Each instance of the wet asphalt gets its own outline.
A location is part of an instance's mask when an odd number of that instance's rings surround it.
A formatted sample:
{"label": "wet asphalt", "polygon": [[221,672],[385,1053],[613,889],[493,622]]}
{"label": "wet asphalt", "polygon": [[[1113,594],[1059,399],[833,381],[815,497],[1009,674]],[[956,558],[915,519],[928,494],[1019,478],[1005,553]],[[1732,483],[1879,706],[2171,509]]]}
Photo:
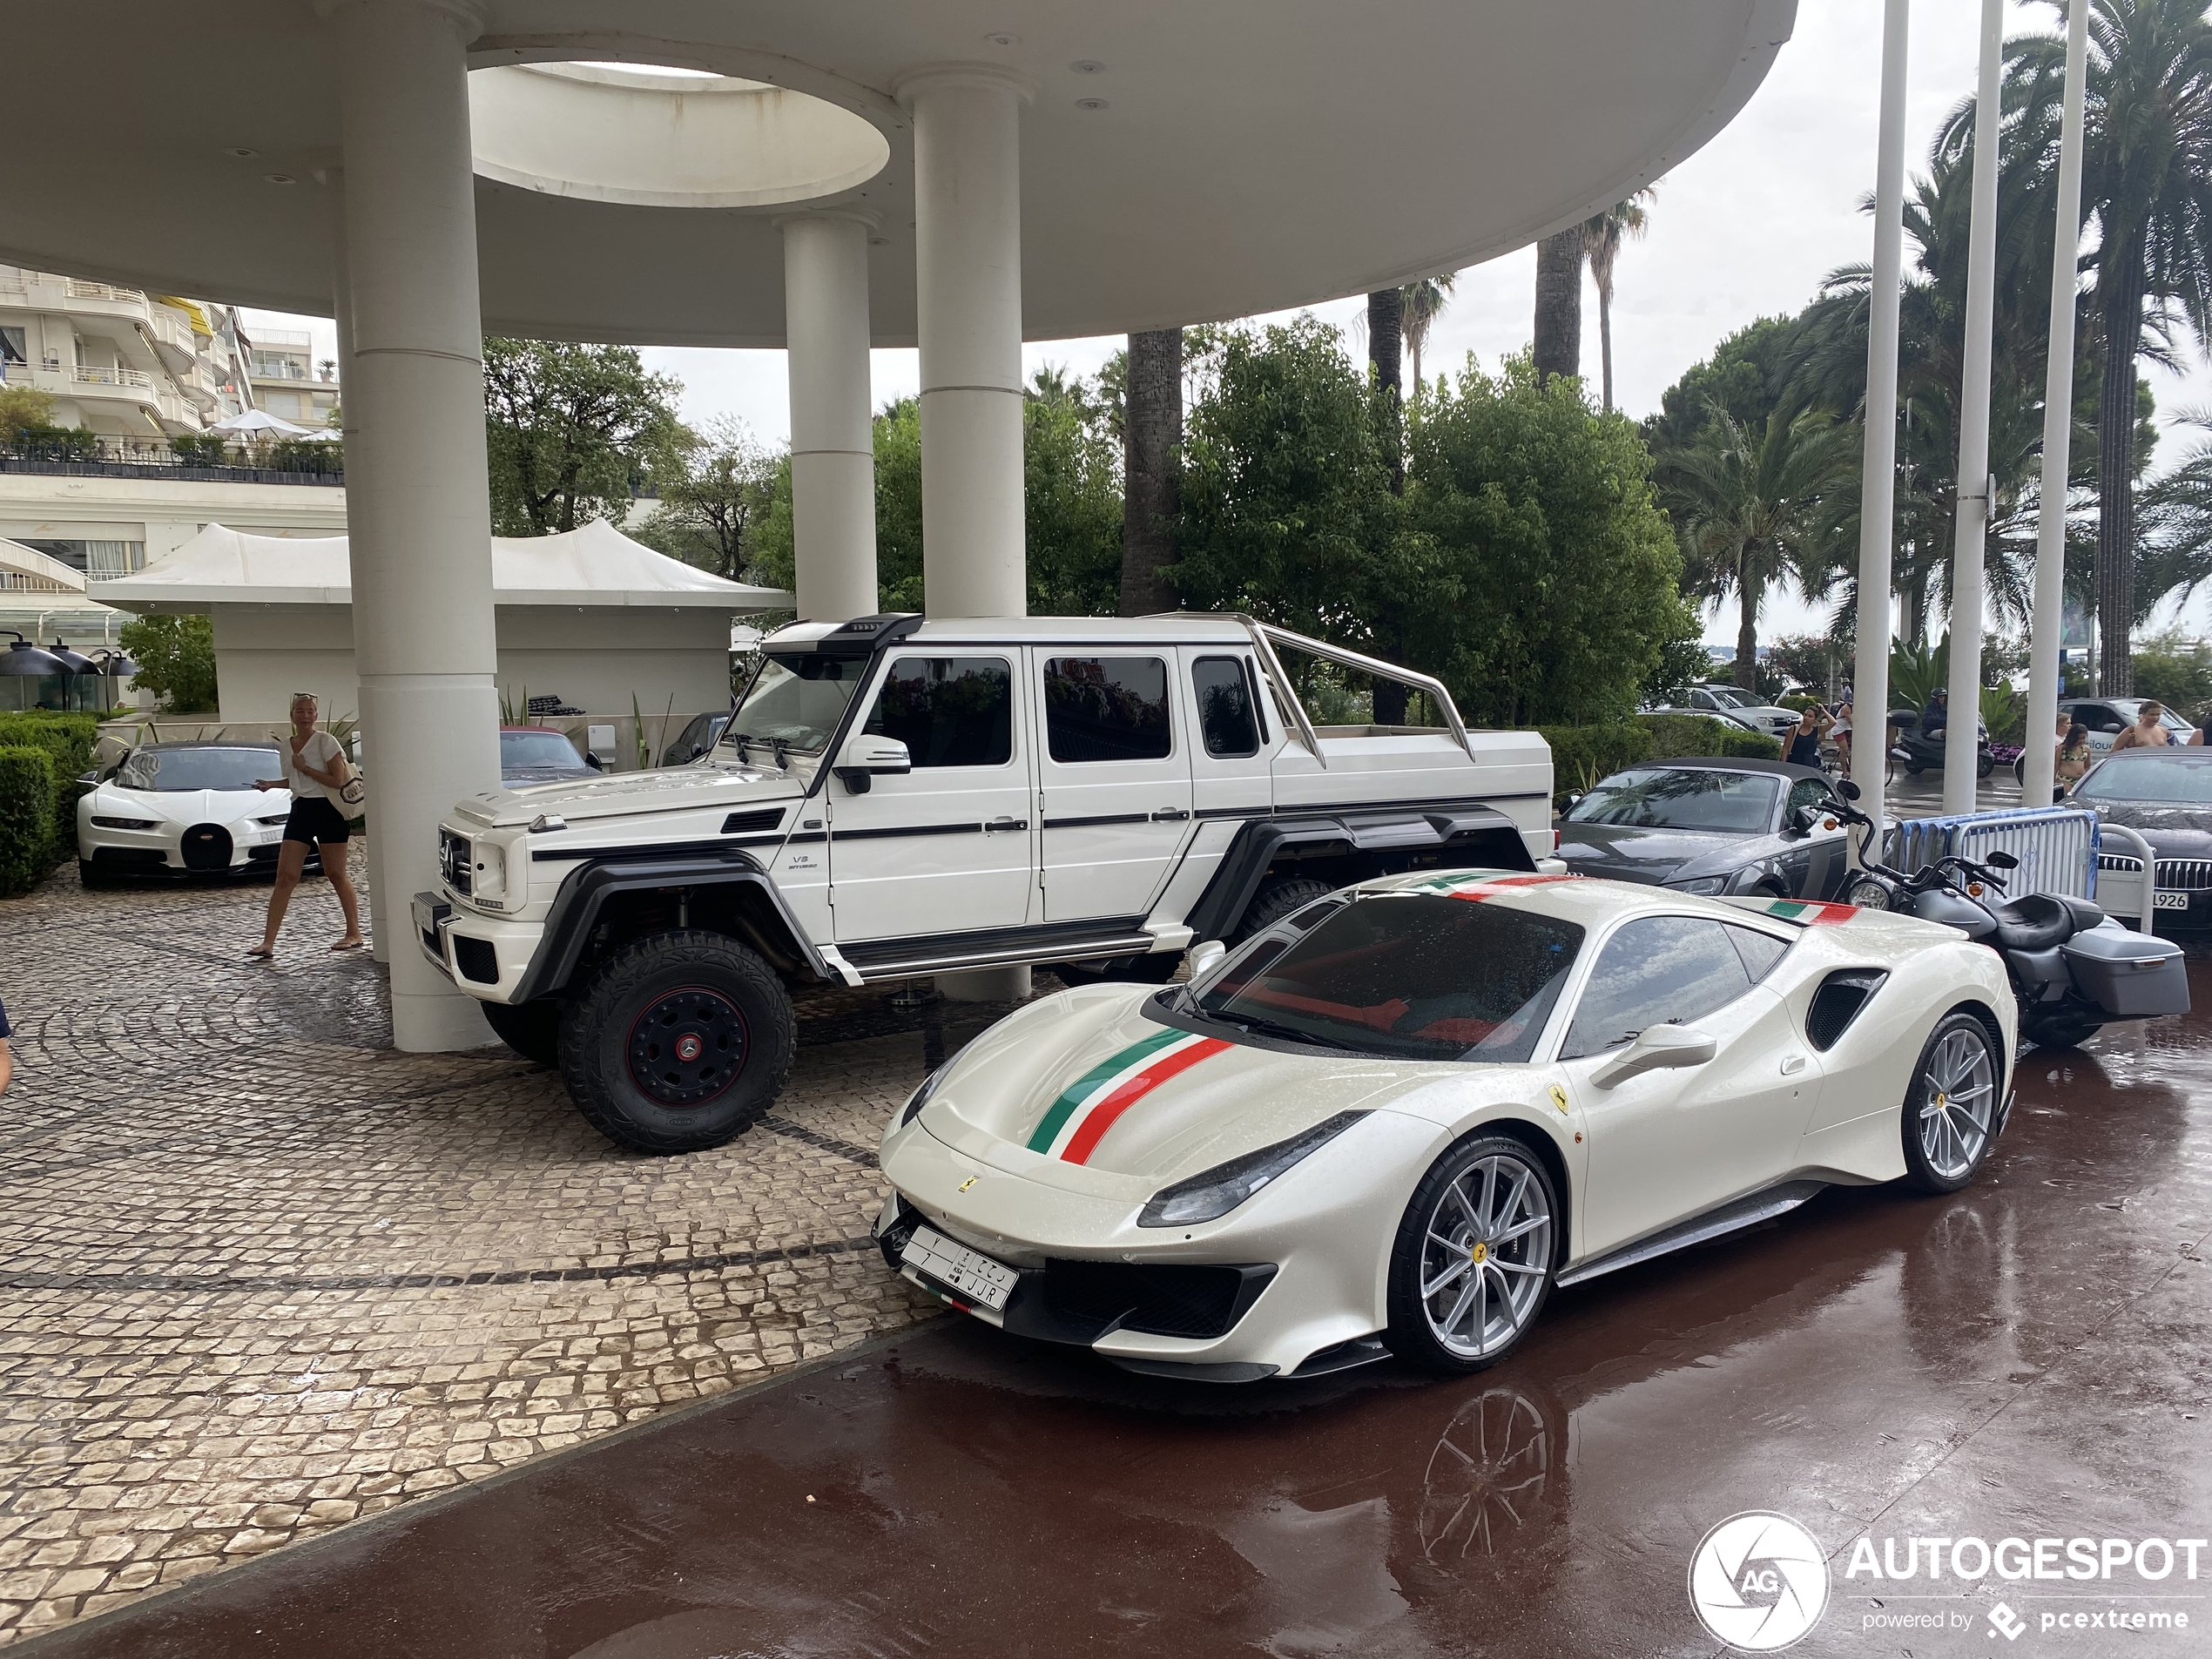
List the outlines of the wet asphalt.
{"label": "wet asphalt", "polygon": [[[2212,1014],[2108,1029],[2087,1049],[2026,1057],[2013,1120],[1977,1184],[1948,1198],[1835,1188],[1777,1224],[1555,1295],[1537,1329],[1509,1360],[1475,1378],[1439,1382],[1390,1363],[1318,1382],[1218,1389],[1130,1377],[1083,1353],[1021,1342],[954,1316],[771,1385],[663,1419],[23,1645],[26,1655],[711,1659],[711,1656],[1432,1655],[1717,1654],[1686,1588],[1690,1554],[1710,1527],[1741,1510],[1774,1510],[1803,1524],[1830,1558],[1827,1608],[1793,1654],[2212,1653],[2212,1550],[2196,1579],[1882,1583],[1845,1572],[1859,1539],[2206,1536],[2212,1521]],[[2045,1629],[2045,1617],[2113,1608],[2190,1615],[2188,1630]],[[1941,1616],[1942,1632],[1883,1628],[1898,1612]],[[2212,1011],[2212,964],[2191,964],[2195,1002]],[[2015,1641],[1988,1622],[2000,1601],[2023,1623]]]}

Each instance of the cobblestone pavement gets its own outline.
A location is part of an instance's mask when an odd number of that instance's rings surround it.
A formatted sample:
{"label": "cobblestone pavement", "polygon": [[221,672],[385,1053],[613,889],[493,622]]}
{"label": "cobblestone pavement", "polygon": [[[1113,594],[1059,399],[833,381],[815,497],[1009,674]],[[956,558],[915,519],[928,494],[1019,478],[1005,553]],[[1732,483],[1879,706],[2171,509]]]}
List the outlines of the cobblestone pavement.
{"label": "cobblestone pavement", "polygon": [[932,1065],[1002,1010],[934,1001],[903,1008],[887,991],[813,993],[800,1006],[800,1048],[788,1089],[764,1124],[718,1152],[662,1160],[618,1151],[578,1118],[556,1075],[499,1049],[413,1056],[389,1049],[384,971],[363,954],[334,957],[337,907],[320,881],[303,886],[274,965],[250,965],[267,884],[86,892],[65,872],[23,900],[0,903],[0,989],[16,1028],[17,1077],[0,1121],[0,1643],[78,1617],[927,1317],[931,1305],[886,1271],[866,1235],[883,1190],[872,1154],[882,1121]]}

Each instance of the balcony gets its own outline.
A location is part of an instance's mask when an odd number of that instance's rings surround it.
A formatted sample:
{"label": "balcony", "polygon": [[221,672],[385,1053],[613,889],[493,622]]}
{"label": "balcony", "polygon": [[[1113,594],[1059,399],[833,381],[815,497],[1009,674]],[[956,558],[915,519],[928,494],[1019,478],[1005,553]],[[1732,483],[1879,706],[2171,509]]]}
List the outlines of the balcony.
{"label": "balcony", "polygon": [[257,447],[226,444],[211,435],[180,435],[176,441],[102,435],[85,431],[71,431],[44,442],[0,448],[0,473],[8,473],[216,482],[343,487],[343,448],[336,443],[296,442]]}
{"label": "balcony", "polygon": [[67,297],[72,300],[86,300],[133,303],[142,306],[147,303],[147,294],[138,290],[118,287],[107,284],[68,278],[66,284]]}
{"label": "balcony", "polygon": [[70,377],[73,384],[84,386],[101,386],[152,389],[152,377],[145,371],[125,367],[110,368],[79,365],[71,370]]}

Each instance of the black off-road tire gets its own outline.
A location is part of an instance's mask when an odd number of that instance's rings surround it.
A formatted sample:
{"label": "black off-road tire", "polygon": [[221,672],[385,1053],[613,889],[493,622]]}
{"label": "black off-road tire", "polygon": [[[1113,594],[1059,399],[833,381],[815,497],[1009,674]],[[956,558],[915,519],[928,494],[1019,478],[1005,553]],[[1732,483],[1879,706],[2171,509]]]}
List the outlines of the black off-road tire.
{"label": "black off-road tire", "polygon": [[[1512,1136],[1475,1134],[1445,1150],[1418,1185],[1404,1213],[1393,1249],[1387,1276],[1388,1325],[1384,1341],[1399,1359],[1446,1374],[1466,1374],[1488,1368],[1514,1351],[1543,1312],[1555,1275],[1567,1219],[1552,1177],[1539,1155],[1526,1143]],[[1465,1352],[1440,1339],[1420,1295],[1427,1246],[1433,1243],[1430,1222],[1452,1184],[1465,1176],[1474,1179],[1476,1207],[1481,1207],[1481,1169],[1493,1159],[1531,1173],[1530,1199],[1548,1219],[1543,1231],[1496,1246],[1496,1261],[1514,1264],[1494,1274],[1493,1283],[1521,1283],[1524,1268],[1539,1271],[1533,1298],[1513,1312],[1517,1324],[1487,1352]]]}
{"label": "black off-road tire", "polygon": [[1110,983],[1164,984],[1170,981],[1184,958],[1182,951],[1156,952],[1104,961],[1053,963],[1050,970],[1070,988]]}
{"label": "black off-road tire", "polygon": [[[2002,1125],[2006,1058],[1996,1038],[1978,1015],[1962,1008],[1954,1009],[1935,1023],[1913,1070],[1899,1118],[1907,1187],[1922,1193],[1952,1193],[1969,1184],[1986,1160]],[[1968,1136],[1946,1145],[1946,1152],[1956,1151],[1966,1158],[1962,1166],[1942,1167],[1928,1148],[1924,1114],[1932,1092],[1941,1082],[1947,1055],[1953,1064],[1962,1053],[1978,1049],[1986,1067],[1987,1093],[1975,1103],[1986,1104],[1986,1115],[1978,1137]],[[1954,1135],[1965,1119],[1954,1115]]]}
{"label": "black off-road tire", "polygon": [[518,1056],[540,1065],[555,1068],[559,1062],[559,1039],[563,1006],[557,1000],[547,998],[520,1004],[482,1003],[482,1011],[495,1035]]}
{"label": "black off-road tire", "polygon": [[655,1155],[677,1154],[720,1146],[748,1129],[771,1106],[786,1079],[795,1045],[795,1019],[787,990],[768,965],[752,951],[720,934],[693,929],[651,935],[631,942],[597,966],[568,1004],[560,1028],[559,1066],[571,1096],[586,1120],[617,1145]]}
{"label": "black off-road tire", "polygon": [[1278,877],[1267,881],[1258,890],[1225,943],[1235,945],[1242,942],[1335,890],[1325,882],[1302,877]]}

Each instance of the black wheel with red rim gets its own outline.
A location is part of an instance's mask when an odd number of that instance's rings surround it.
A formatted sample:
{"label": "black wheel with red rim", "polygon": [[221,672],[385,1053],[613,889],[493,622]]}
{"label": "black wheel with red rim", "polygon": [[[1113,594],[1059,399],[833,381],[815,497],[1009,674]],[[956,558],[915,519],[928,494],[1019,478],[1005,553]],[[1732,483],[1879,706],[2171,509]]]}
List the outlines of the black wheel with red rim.
{"label": "black wheel with red rim", "polygon": [[646,936],[622,947],[591,969],[560,1021],[559,1065],[572,1097],[587,1120],[618,1145],[659,1155],[692,1151],[722,1144],[751,1126],[774,1100],[787,1074],[795,1042],[794,1019],[786,987],[765,961],[749,948],[721,934],[687,930]]}

